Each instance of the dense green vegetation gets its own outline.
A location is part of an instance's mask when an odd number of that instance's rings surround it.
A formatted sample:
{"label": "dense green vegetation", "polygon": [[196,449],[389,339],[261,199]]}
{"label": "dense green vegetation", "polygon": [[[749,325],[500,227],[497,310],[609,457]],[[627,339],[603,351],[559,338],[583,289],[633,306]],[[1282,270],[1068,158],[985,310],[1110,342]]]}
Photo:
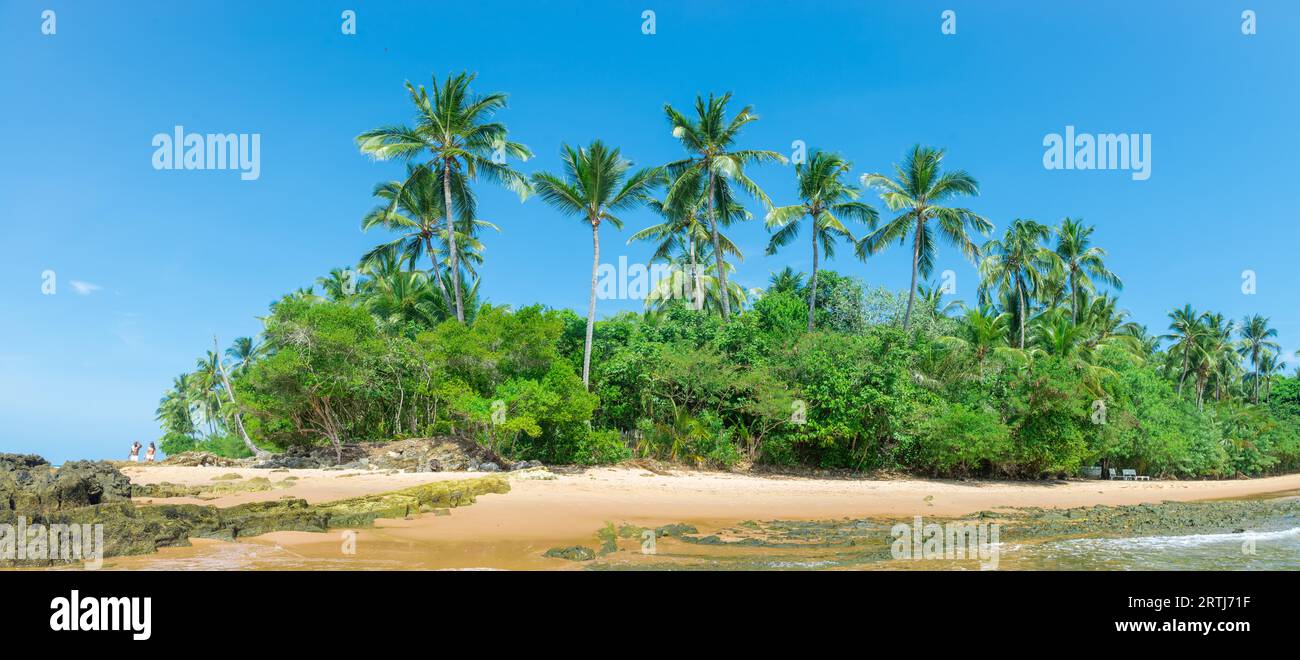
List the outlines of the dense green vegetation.
{"label": "dense green vegetation", "polygon": [[[587,465],[643,456],[722,468],[744,463],[1034,478],[1102,464],[1159,476],[1222,477],[1300,469],[1300,374],[1287,378],[1269,319],[1253,316],[1238,322],[1185,306],[1171,312],[1168,333],[1157,337],[1129,320],[1112,292],[1123,287],[1085,223],[1067,218],[1055,226],[1018,218],[991,241],[995,223],[953,201],[978,195],[977,179],[962,170],[944,170],[944,151],[916,146],[891,175],[863,174],[860,187],[847,180],[852,164],[836,154],[815,151],[794,168],[799,199],[779,207],[743,173],[745,168],[784,160],[778,153],[737,148],[742,128],[758,118],[746,107],[728,120],[729,95],[697,100],[694,118],[667,106],[664,112],[688,155],[680,161],[634,171],[613,146],[563,147],[563,172],[523,176],[501,159],[530,156],[495,118],[506,97],[470,93],[471,75],[436,83],[432,94],[411,86],[416,124],[375,129],[357,138],[364,154],[408,160],[407,178],[375,187],[376,206],[361,225],[395,234],[349,268],[340,268],[273,304],[259,339],[239,338],[222,356],[212,350],[168,389],[157,410],[167,454],[199,447],[229,455],[307,444],[340,444],[451,433],[466,434],[508,457]],[[654,258],[671,269],[646,297],[646,311],[596,320],[599,242],[595,243],[588,315],[536,306],[513,309],[480,301],[477,290],[483,262],[479,231],[497,228],[477,219],[473,188],[483,179],[541,199],[591,228],[594,242],[601,224],[622,227],[616,213],[643,204],[664,220],[631,236],[655,244]],[[745,290],[726,278],[741,253],[721,229],[752,219],[740,194],[760,201],[772,238],[767,250],[791,249],[802,225],[809,231],[813,273],[778,272],[764,290]],[[859,259],[902,244],[911,252],[911,289],[895,293],[818,266],[833,254],[838,239],[852,243]],[[979,267],[981,283],[973,305],[949,299],[931,279],[939,241],[948,242]],[[867,201],[867,191],[879,193],[880,211]]]}

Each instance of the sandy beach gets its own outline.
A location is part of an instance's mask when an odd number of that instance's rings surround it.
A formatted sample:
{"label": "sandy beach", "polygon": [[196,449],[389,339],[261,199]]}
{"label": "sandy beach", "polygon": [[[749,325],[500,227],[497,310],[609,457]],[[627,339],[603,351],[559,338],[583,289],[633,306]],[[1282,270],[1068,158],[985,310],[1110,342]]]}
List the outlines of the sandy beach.
{"label": "sandy beach", "polygon": [[[548,547],[591,542],[594,532],[608,522],[648,527],[681,522],[712,530],[744,520],[807,520],[874,517],[954,516],[1007,507],[1063,508],[1249,497],[1300,490],[1300,474],[1248,480],[1119,482],[1115,481],[1019,482],[969,480],[816,478],[688,471],[658,473],[630,466],[559,473],[548,479],[537,479],[538,473],[510,475],[511,493],[482,495],[476,503],[441,516],[424,515],[405,520],[378,520],[374,528],[357,531],[363,567],[448,567],[567,568],[568,562],[540,557]],[[394,490],[433,481],[483,476],[483,472],[391,473],[320,470],[275,471],[210,467],[157,466],[130,466],[122,470],[136,483],[214,484],[213,478],[229,474],[292,481],[270,490],[227,494],[212,499],[172,498],[155,501],[200,503],[221,506],[291,497],[320,502]],[[223,555],[237,556],[240,567],[293,567],[293,557],[319,568],[318,561],[338,560],[339,538],[334,533],[276,532],[233,544],[196,539],[194,548],[167,548],[154,557],[123,558],[113,562],[123,568],[196,566],[206,568]],[[357,561],[340,561],[340,567],[357,567]]]}

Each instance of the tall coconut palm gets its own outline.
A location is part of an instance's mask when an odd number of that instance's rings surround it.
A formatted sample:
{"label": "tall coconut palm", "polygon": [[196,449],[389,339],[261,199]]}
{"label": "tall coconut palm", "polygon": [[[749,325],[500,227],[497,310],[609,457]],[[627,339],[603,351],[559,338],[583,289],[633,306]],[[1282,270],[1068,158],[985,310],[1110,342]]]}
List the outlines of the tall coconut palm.
{"label": "tall coconut palm", "polygon": [[661,174],[658,168],[643,168],[629,174],[632,164],[621,157],[618,148],[610,148],[597,139],[587,147],[577,149],[564,145],[561,151],[564,170],[562,175],[541,172],[533,175],[533,185],[542,199],[566,215],[578,217],[591,227],[593,246],[592,274],[583,363],[583,384],[589,388],[590,361],[596,310],[597,280],[600,250],[599,227],[603,221],[621,229],[623,222],[614,214],[647,202],[648,193],[659,182]]}
{"label": "tall coconut palm", "polygon": [[988,241],[981,249],[984,255],[979,267],[981,278],[981,296],[986,298],[988,290],[994,288],[1003,292],[1011,292],[1018,305],[1019,317],[1019,348],[1024,349],[1026,345],[1026,327],[1030,297],[1041,285],[1044,271],[1051,268],[1052,253],[1040,243],[1049,236],[1049,228],[1033,220],[1016,219],[1006,231],[1003,238]]}
{"label": "tall coconut palm", "polygon": [[811,220],[812,263],[808,289],[808,312],[807,331],[813,331],[816,302],[817,277],[819,262],[818,242],[829,260],[833,255],[835,239],[841,236],[851,242],[856,242],[843,220],[857,220],[874,229],[878,216],[874,208],[858,200],[859,194],[857,187],[844,182],[841,178],[851,170],[851,163],[837,155],[821,151],[814,151],[806,162],[797,164],[795,170],[800,204],[773,208],[767,213],[766,224],[769,230],[776,230],[771,236],[767,248],[767,255],[775,254],[779,247],[789,244],[798,235],[800,219],[806,216]]}
{"label": "tall coconut palm", "polygon": [[[678,138],[689,154],[688,158],[668,163],[665,169],[670,180],[666,202],[671,208],[703,191],[706,202],[708,223],[712,240],[716,274],[720,279],[721,290],[729,289],[727,283],[728,269],[723,264],[725,252],[721,244],[719,226],[728,219],[719,215],[717,210],[730,208],[735,201],[729,182],[733,181],[750,195],[759,199],[767,209],[773,207],[770,199],[744,172],[744,166],[769,162],[785,163],[785,158],[774,151],[732,149],[743,126],[759,119],[747,105],[730,120],[726,120],[726,106],[731,98],[730,92],[719,96],[710,95],[707,101],[698,95],[695,103],[696,119],[690,119],[666,103],[664,109],[671,125],[674,137]],[[724,321],[730,320],[730,296],[721,296],[721,308]]]}
{"label": "tall coconut palm", "polygon": [[1169,328],[1171,333],[1161,336],[1161,339],[1169,340],[1173,342],[1169,350],[1171,356],[1179,357],[1182,365],[1179,374],[1177,391],[1181,395],[1191,364],[1191,358],[1197,351],[1197,345],[1205,330],[1202,320],[1204,315],[1195,311],[1189,303],[1182,308],[1169,312],[1170,323]]}
{"label": "tall coconut palm", "polygon": [[1274,340],[1278,335],[1277,329],[1269,327],[1269,319],[1260,315],[1246,316],[1239,330],[1240,344],[1238,351],[1241,356],[1249,360],[1253,370],[1252,401],[1258,403],[1260,391],[1260,365],[1262,356],[1270,351],[1277,352],[1281,350],[1280,345]]}
{"label": "tall coconut palm", "polygon": [[1065,272],[1070,292],[1072,314],[1075,322],[1080,323],[1089,297],[1095,290],[1095,280],[1100,281],[1117,290],[1122,290],[1123,286],[1121,279],[1105,267],[1104,259],[1107,255],[1106,250],[1091,245],[1091,236],[1096,228],[1092,226],[1085,226],[1081,221],[1065,218],[1055,229],[1057,241],[1055,251]]}
{"label": "tall coconut palm", "polygon": [[[445,209],[455,209],[453,192],[458,186],[465,187],[480,176],[490,181],[502,184],[525,200],[530,191],[527,178],[507,165],[504,158],[513,157],[525,160],[532,155],[525,145],[507,140],[506,125],[492,120],[494,115],[506,106],[506,95],[501,93],[473,94],[469,89],[475,75],[463,73],[448,75],[442,85],[434,77],[432,97],[422,85],[417,88],[408,82],[406,86],[417,112],[414,126],[397,125],[380,127],[363,133],[356,138],[360,150],[378,160],[397,158],[415,160],[427,152],[426,168],[441,174]],[[448,259],[455,301],[456,318],[463,323],[465,318],[454,213],[444,213],[448,245]]]}
{"label": "tall coconut palm", "polygon": [[929,221],[934,220],[940,235],[957,247],[972,264],[979,258],[980,250],[970,238],[969,229],[986,236],[994,228],[988,220],[966,208],[943,206],[944,202],[959,196],[978,196],[978,184],[972,176],[961,170],[944,173],[941,166],[946,151],[917,145],[910,151],[902,167],[895,165],[894,179],[879,173],[864,174],[861,179],[862,185],[878,190],[889,209],[898,212],[897,216],[859,242],[856,251],[860,259],[880,252],[893,242],[903,243],[909,235],[913,236],[912,273],[904,329],[909,328],[919,275],[928,279],[934,267],[936,244]]}
{"label": "tall coconut palm", "polygon": [[1233,350],[1232,335],[1234,331],[1234,323],[1217,313],[1205,313],[1200,320],[1201,329],[1193,358],[1193,370],[1196,375],[1195,387],[1197,408],[1203,408],[1205,392],[1212,376],[1225,373],[1226,369],[1235,362],[1236,355]]}

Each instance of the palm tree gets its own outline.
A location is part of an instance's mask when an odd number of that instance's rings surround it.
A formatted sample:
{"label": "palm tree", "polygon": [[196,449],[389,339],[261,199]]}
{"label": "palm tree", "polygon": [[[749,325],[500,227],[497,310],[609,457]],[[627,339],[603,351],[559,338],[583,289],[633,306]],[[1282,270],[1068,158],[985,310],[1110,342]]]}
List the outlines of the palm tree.
{"label": "palm tree", "polygon": [[[691,202],[670,207],[663,201],[650,199],[646,204],[658,214],[665,218],[664,222],[646,228],[632,235],[628,240],[628,245],[635,241],[658,241],[650,261],[672,261],[671,257],[674,250],[681,249],[685,253],[690,275],[686,289],[697,310],[703,309],[703,296],[702,273],[699,264],[702,247],[711,241],[711,235],[708,227],[700,221],[699,215],[705,201],[701,195]],[[719,243],[725,255],[730,254],[743,261],[743,255],[739,249],[725,234],[719,233]],[[738,204],[733,203],[723,216],[748,219],[751,214]]]}
{"label": "palm tree", "polygon": [[[730,209],[735,201],[728,182],[733,180],[750,195],[759,199],[767,209],[773,207],[770,198],[743,172],[746,165],[767,162],[785,163],[785,158],[774,151],[731,149],[743,126],[759,119],[747,105],[729,121],[725,119],[727,103],[732,99],[730,92],[717,97],[711,94],[707,101],[697,95],[695,107],[697,117],[693,121],[666,103],[664,109],[672,127],[673,136],[679,139],[689,154],[688,158],[669,163],[665,166],[670,182],[665,204],[672,207],[695,198],[702,190],[707,202],[707,214],[715,261],[715,272],[720,279],[721,290],[730,289],[727,283],[728,269],[723,266],[724,252],[720,239],[719,225],[730,219],[718,216],[717,209]],[[729,296],[721,296],[723,321],[730,320]]]}
{"label": "palm tree", "polygon": [[234,372],[239,373],[246,371],[251,364],[265,353],[265,344],[257,342],[253,337],[244,336],[235,338],[231,347],[226,349],[225,355],[235,361]]}
{"label": "palm tree", "polygon": [[190,395],[192,387],[189,374],[183,373],[174,378],[171,388],[166,391],[160,400],[155,419],[161,423],[166,433],[191,436],[195,430],[191,410]]}
{"label": "palm tree", "polygon": [[1270,351],[1277,352],[1281,350],[1280,345],[1274,340],[1278,335],[1277,329],[1269,327],[1269,319],[1260,315],[1246,316],[1239,330],[1240,344],[1238,351],[1241,356],[1249,360],[1254,370],[1253,379],[1252,402],[1259,403],[1261,371],[1260,367],[1262,356]]}
{"label": "palm tree", "polygon": [[918,284],[918,297],[923,305],[922,309],[926,310],[932,318],[947,317],[953,312],[963,310],[966,306],[961,300],[954,300],[944,303],[943,299],[944,293],[943,288],[933,283]]}
{"label": "palm tree", "polygon": [[[482,176],[517,193],[522,201],[530,192],[527,178],[503,163],[505,155],[527,160],[532,154],[524,144],[508,141],[506,125],[491,120],[495,113],[506,106],[506,95],[501,93],[473,94],[468,89],[474,75],[463,72],[448,76],[441,86],[434,77],[432,99],[422,85],[418,89],[408,82],[406,86],[417,111],[414,127],[400,125],[380,127],[363,133],[356,138],[360,150],[378,160],[397,158],[412,160],[428,151],[429,159],[425,167],[441,174],[445,209],[455,209],[453,191]],[[459,259],[453,213],[444,213],[448,246],[448,258],[455,300],[456,319],[463,323],[465,315],[460,278]]]}
{"label": "palm tree", "polygon": [[316,284],[320,285],[327,299],[333,302],[347,302],[356,294],[356,272],[349,268],[332,268],[327,276],[321,276],[316,279]]}
{"label": "palm tree", "polygon": [[904,327],[909,328],[919,275],[928,279],[933,269],[936,246],[928,221],[935,220],[940,234],[960,249],[965,257],[973,262],[980,256],[979,248],[969,239],[968,230],[973,229],[986,236],[992,229],[992,223],[967,208],[941,206],[946,200],[962,195],[978,195],[978,183],[965,171],[941,172],[945,151],[917,145],[911,151],[902,167],[895,165],[895,179],[876,173],[862,175],[861,184],[877,189],[888,207],[900,214],[864,238],[856,248],[857,255],[864,260],[868,254],[877,254],[895,240],[901,245],[909,234],[913,235],[912,275]]}
{"label": "palm tree", "polygon": [[1033,220],[1016,219],[1006,231],[1003,238],[987,241],[982,250],[984,256],[979,266],[981,277],[981,296],[986,298],[988,288],[994,287],[1003,292],[1011,292],[1018,304],[1020,349],[1024,349],[1026,344],[1026,326],[1030,296],[1040,288],[1043,275],[1042,271],[1051,268],[1052,253],[1040,244],[1049,234],[1049,228]]}
{"label": "palm tree", "polygon": [[1096,227],[1083,225],[1081,221],[1065,218],[1055,230],[1057,241],[1055,252],[1064,268],[1070,290],[1072,314],[1076,323],[1081,322],[1081,313],[1086,302],[1086,297],[1095,291],[1094,279],[1099,280],[1118,290],[1122,290],[1123,286],[1119,277],[1105,267],[1104,262],[1107,252],[1103,248],[1091,246],[1091,236]]}
{"label": "palm tree", "polygon": [[1196,375],[1196,400],[1198,408],[1203,408],[1204,394],[1211,377],[1226,373],[1227,368],[1234,364],[1236,356],[1231,339],[1235,324],[1218,313],[1206,313],[1201,316],[1200,321],[1202,328],[1199,334],[1199,340],[1196,345],[1193,364]]}
{"label": "palm tree", "polygon": [[[682,297],[680,292],[687,290],[688,284],[686,280],[686,256],[679,251],[668,262],[678,267],[671,270],[667,276],[656,282],[646,298],[645,305],[647,310],[661,311],[669,306],[673,301]],[[692,308],[710,314],[716,313],[720,315],[724,297],[721,293],[721,278],[716,277],[716,263],[707,263],[696,276],[697,291],[701,292],[701,297],[692,302]],[[725,299],[731,309],[740,309],[752,293],[733,281],[728,280]],[[701,256],[707,259],[712,250],[706,243],[705,250]],[[731,269],[732,265],[724,261],[724,268]]]}
{"label": "palm tree", "polygon": [[542,199],[566,215],[578,217],[591,226],[593,246],[592,274],[583,363],[583,383],[589,388],[590,361],[595,318],[600,246],[598,229],[601,223],[607,221],[616,228],[621,228],[623,223],[614,213],[629,209],[644,203],[649,192],[660,180],[661,174],[657,168],[643,168],[629,175],[631,163],[621,158],[619,149],[609,148],[597,139],[587,147],[575,150],[567,145],[562,146],[563,176],[542,172],[533,175],[533,184]]}
{"label": "palm tree", "polygon": [[1010,315],[1004,312],[999,312],[989,306],[981,306],[967,311],[958,327],[958,335],[943,338],[945,344],[960,348],[970,353],[977,366],[981,368],[988,357],[1000,350],[1016,350],[1006,348],[1005,343],[1010,323]]}
{"label": "palm tree", "polygon": [[856,241],[840,219],[854,219],[874,228],[878,217],[874,208],[857,200],[859,192],[856,187],[843,182],[841,177],[851,169],[851,164],[837,155],[815,150],[806,163],[797,164],[795,170],[801,203],[772,209],[767,213],[766,224],[769,230],[776,229],[770,238],[767,250],[768,255],[774,254],[780,246],[786,245],[797,236],[800,218],[806,216],[811,219],[812,265],[808,288],[808,332],[813,331],[816,299],[819,240],[828,259],[834,255],[834,242],[837,237],[843,237],[852,242]]}
{"label": "palm tree", "polygon": [[220,388],[219,357],[216,352],[211,350],[206,352],[205,356],[196,360],[196,369],[193,373],[189,382],[191,389],[190,400],[200,407],[204,419],[208,425],[209,435],[215,435],[221,407],[221,399],[218,392]]}
{"label": "palm tree", "polygon": [[442,174],[423,165],[408,164],[408,172],[405,181],[392,181],[375,186],[373,195],[384,202],[370,211],[362,220],[363,232],[379,226],[400,233],[398,238],[375,247],[361,258],[363,266],[386,254],[399,254],[413,264],[426,253],[430,261],[430,273],[441,296],[446,302],[449,315],[455,316],[456,311],[454,297],[444,281],[444,266],[439,255],[449,253],[451,244],[456,243],[459,263],[473,276],[474,265],[482,262],[482,245],[475,236],[479,228],[499,229],[496,225],[476,218],[476,198],[460,177],[453,177],[453,208],[457,215],[455,236],[449,238],[444,220],[446,204],[441,188]]}
{"label": "palm tree", "polygon": [[769,282],[768,293],[786,292],[796,294],[800,293],[804,287],[804,273],[794,271],[791,267],[787,266],[782,270],[776,273],[771,276]]}
{"label": "palm tree", "polygon": [[1160,337],[1174,342],[1170,348],[1170,355],[1181,357],[1182,365],[1178,381],[1178,393],[1181,395],[1186,377],[1191,364],[1190,360],[1197,349],[1197,343],[1204,332],[1202,321],[1203,314],[1198,313],[1188,304],[1181,309],[1169,312],[1170,324],[1169,328],[1171,332]]}

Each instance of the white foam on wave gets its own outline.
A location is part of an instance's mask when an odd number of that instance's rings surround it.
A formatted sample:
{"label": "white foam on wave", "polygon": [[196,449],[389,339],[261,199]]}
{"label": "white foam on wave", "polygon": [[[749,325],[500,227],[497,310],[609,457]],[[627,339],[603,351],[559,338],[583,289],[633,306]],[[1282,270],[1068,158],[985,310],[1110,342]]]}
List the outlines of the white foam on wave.
{"label": "white foam on wave", "polygon": [[1250,541],[1259,542],[1292,539],[1300,539],[1300,526],[1288,529],[1271,531],[1250,531],[1229,533],[1117,538],[1092,538],[1063,541],[1051,544],[1063,548],[1087,548],[1133,550],[1155,550],[1197,547],[1216,544],[1239,543]]}

